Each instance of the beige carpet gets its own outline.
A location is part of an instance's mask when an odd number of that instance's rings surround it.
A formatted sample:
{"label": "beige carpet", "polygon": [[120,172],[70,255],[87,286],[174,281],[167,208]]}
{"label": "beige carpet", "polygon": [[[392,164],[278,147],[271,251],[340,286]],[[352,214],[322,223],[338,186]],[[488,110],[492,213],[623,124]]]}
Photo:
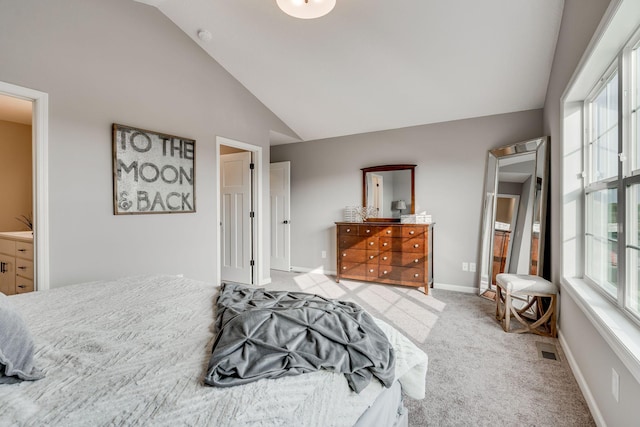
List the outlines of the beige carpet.
{"label": "beige carpet", "polygon": [[[474,295],[434,289],[427,296],[415,288],[380,285],[345,280],[337,284],[332,276],[310,273],[287,273],[274,270],[268,289],[301,291],[356,302],[376,316],[395,326],[429,355],[429,372],[427,378],[427,398],[419,401],[406,399],[405,404],[409,409],[409,425],[416,426],[595,426],[586,403],[570,370],[557,340],[529,334],[506,334],[494,319],[495,306],[491,301]],[[556,347],[560,361],[540,358],[536,343],[552,344]]]}

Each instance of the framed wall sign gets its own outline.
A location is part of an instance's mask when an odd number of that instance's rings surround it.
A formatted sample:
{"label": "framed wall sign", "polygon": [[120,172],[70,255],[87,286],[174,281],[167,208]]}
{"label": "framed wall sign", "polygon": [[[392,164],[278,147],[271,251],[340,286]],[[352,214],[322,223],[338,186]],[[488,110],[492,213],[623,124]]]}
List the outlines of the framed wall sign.
{"label": "framed wall sign", "polygon": [[113,123],[113,187],[114,215],[129,214],[178,213],[195,212],[195,140],[150,131]]}

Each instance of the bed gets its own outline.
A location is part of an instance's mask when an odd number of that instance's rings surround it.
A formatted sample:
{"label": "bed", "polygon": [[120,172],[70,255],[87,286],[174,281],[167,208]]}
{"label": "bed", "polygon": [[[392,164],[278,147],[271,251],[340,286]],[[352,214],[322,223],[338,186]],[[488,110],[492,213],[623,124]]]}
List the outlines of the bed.
{"label": "bed", "polygon": [[344,375],[324,370],[276,379],[265,379],[233,387],[211,387],[203,383],[215,336],[215,302],[219,287],[207,283],[176,276],[141,276],[69,286],[48,291],[13,296],[6,298],[21,314],[34,340],[34,362],[45,376],[39,380],[0,385],[0,425],[98,426],[104,425],[281,426],[341,426],[406,425],[407,417],[400,394],[417,399],[424,398],[427,355],[396,330],[376,318],[377,324],[387,336],[395,352],[395,380],[392,387],[386,389],[376,379],[358,394],[350,390]]}

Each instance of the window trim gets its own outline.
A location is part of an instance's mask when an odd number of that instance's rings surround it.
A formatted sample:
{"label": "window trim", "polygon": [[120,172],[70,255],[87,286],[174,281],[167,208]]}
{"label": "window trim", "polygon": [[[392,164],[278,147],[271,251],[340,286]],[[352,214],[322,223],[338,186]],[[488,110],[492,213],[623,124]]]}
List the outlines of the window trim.
{"label": "window trim", "polygon": [[561,281],[562,289],[568,292],[572,299],[622,362],[631,373],[636,381],[640,382],[640,329],[636,323],[622,313],[619,308],[584,280],[576,277],[563,277]]}
{"label": "window trim", "polygon": [[612,0],[565,89],[560,99],[560,168],[561,172],[559,205],[560,234],[555,241],[560,251],[559,272],[561,288],[569,299],[574,302],[615,354],[632,374],[636,381],[640,382],[640,327],[616,305],[604,297],[584,280],[584,222],[585,160],[579,151],[583,146],[586,129],[583,104],[594,83],[601,77],[613,59],[611,52],[619,54],[620,50],[636,31],[638,26],[637,18],[640,14],[640,2],[633,0]]}

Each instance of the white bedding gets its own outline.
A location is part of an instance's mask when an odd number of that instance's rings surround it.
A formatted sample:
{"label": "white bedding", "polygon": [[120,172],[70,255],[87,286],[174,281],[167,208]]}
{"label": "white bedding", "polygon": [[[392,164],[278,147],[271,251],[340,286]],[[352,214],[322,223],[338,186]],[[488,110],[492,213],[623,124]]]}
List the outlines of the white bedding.
{"label": "white bedding", "polygon": [[[36,366],[47,374],[43,380],[0,386],[0,425],[49,426],[154,425],[267,426],[352,426],[363,412],[371,405],[382,389],[379,381],[374,381],[358,395],[350,390],[343,375],[324,371],[273,380],[269,379],[233,388],[216,388],[202,385],[214,337],[214,305],[217,286],[174,276],[144,276],[108,282],[99,282],[70,286],[50,291],[12,296],[11,301],[23,315],[36,342]],[[408,396],[416,398],[424,398],[427,355],[389,325],[379,322],[396,351],[396,376]]]}

